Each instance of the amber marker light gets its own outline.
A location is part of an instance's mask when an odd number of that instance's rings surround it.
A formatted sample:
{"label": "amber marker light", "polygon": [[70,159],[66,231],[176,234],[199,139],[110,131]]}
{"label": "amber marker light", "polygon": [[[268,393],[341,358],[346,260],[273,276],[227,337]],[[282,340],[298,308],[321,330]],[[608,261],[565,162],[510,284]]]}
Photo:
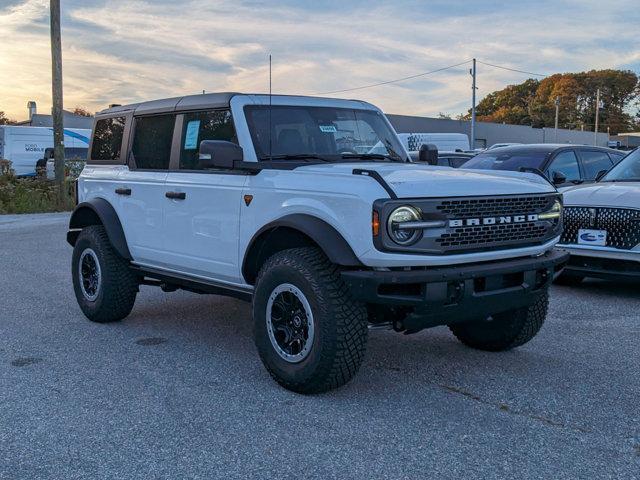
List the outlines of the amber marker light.
{"label": "amber marker light", "polygon": [[379,234],[380,223],[379,220],[379,215],[377,211],[373,210],[372,215],[372,233],[374,237],[378,236]]}

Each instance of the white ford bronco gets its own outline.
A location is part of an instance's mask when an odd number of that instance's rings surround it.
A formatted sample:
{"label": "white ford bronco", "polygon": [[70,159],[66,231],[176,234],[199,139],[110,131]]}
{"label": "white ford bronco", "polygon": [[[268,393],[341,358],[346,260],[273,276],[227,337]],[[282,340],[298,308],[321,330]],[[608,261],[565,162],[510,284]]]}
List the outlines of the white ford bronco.
{"label": "white ford bronco", "polygon": [[96,115],[88,162],[78,181],[78,204],[70,220],[67,241],[74,247],[71,265],[75,292],[80,308],[92,322],[120,321],[131,312],[140,285],[226,295],[252,301],[255,343],[263,364],[276,381],[290,390],[306,393],[323,392],[349,382],[363,360],[369,327],[386,327],[407,333],[446,324],[461,342],[475,348],[500,352],[523,344],[535,336],[545,319],[552,276],[566,260],[567,254],[554,249],[562,231],[562,200],[554,187],[534,173],[462,171],[412,163],[389,122],[378,108],[360,101],[319,98],[221,93],[182,97],[109,108]]}

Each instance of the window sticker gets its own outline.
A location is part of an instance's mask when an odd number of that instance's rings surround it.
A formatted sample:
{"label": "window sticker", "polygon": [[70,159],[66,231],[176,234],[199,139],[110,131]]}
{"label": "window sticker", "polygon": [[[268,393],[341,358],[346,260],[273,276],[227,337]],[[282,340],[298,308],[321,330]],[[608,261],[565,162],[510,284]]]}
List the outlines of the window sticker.
{"label": "window sticker", "polygon": [[198,137],[200,125],[200,120],[193,120],[188,122],[185,136],[184,147],[185,150],[194,150],[198,148]]}
{"label": "window sticker", "polygon": [[337,130],[335,126],[333,125],[319,125],[320,130],[324,133],[337,133]]}

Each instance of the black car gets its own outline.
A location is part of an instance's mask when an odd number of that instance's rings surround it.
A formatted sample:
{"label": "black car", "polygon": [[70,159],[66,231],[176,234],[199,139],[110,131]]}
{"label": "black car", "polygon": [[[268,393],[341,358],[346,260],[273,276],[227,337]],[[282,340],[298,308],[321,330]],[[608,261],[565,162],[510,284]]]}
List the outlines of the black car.
{"label": "black car", "polygon": [[516,145],[492,149],[481,153],[465,163],[462,168],[467,169],[503,170],[539,172],[543,174],[558,187],[567,187],[577,184],[594,182],[600,173],[608,170],[619,162],[627,153],[612,149],[592,146],[559,144],[530,144],[528,145]]}
{"label": "black car", "polygon": [[444,166],[456,168],[459,168],[476,155],[476,152],[450,151],[439,151],[435,145],[429,144],[425,144],[422,160],[420,157],[420,151],[410,152],[411,159],[415,162],[428,163],[435,166]]}

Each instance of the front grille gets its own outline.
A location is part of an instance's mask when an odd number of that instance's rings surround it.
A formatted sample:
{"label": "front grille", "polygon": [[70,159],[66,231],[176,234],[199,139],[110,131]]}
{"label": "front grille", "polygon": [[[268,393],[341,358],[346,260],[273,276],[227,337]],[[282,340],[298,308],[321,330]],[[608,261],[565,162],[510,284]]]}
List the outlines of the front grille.
{"label": "front grille", "polygon": [[530,223],[514,224],[463,227],[457,228],[451,233],[442,234],[436,241],[443,247],[480,246],[490,244],[508,243],[517,242],[524,243],[541,238],[544,238],[548,230],[546,226]]}
{"label": "front grille", "polygon": [[620,208],[598,207],[567,207],[564,211],[564,230],[561,240],[562,244],[578,244],[578,233],[580,229],[594,229],[607,231],[607,246],[619,249],[630,250],[640,243],[640,210]]}
{"label": "front grille", "polygon": [[540,213],[549,209],[555,200],[555,196],[516,196],[480,198],[457,199],[442,201],[437,208],[441,213],[455,217],[479,217],[506,215],[521,213]]}

